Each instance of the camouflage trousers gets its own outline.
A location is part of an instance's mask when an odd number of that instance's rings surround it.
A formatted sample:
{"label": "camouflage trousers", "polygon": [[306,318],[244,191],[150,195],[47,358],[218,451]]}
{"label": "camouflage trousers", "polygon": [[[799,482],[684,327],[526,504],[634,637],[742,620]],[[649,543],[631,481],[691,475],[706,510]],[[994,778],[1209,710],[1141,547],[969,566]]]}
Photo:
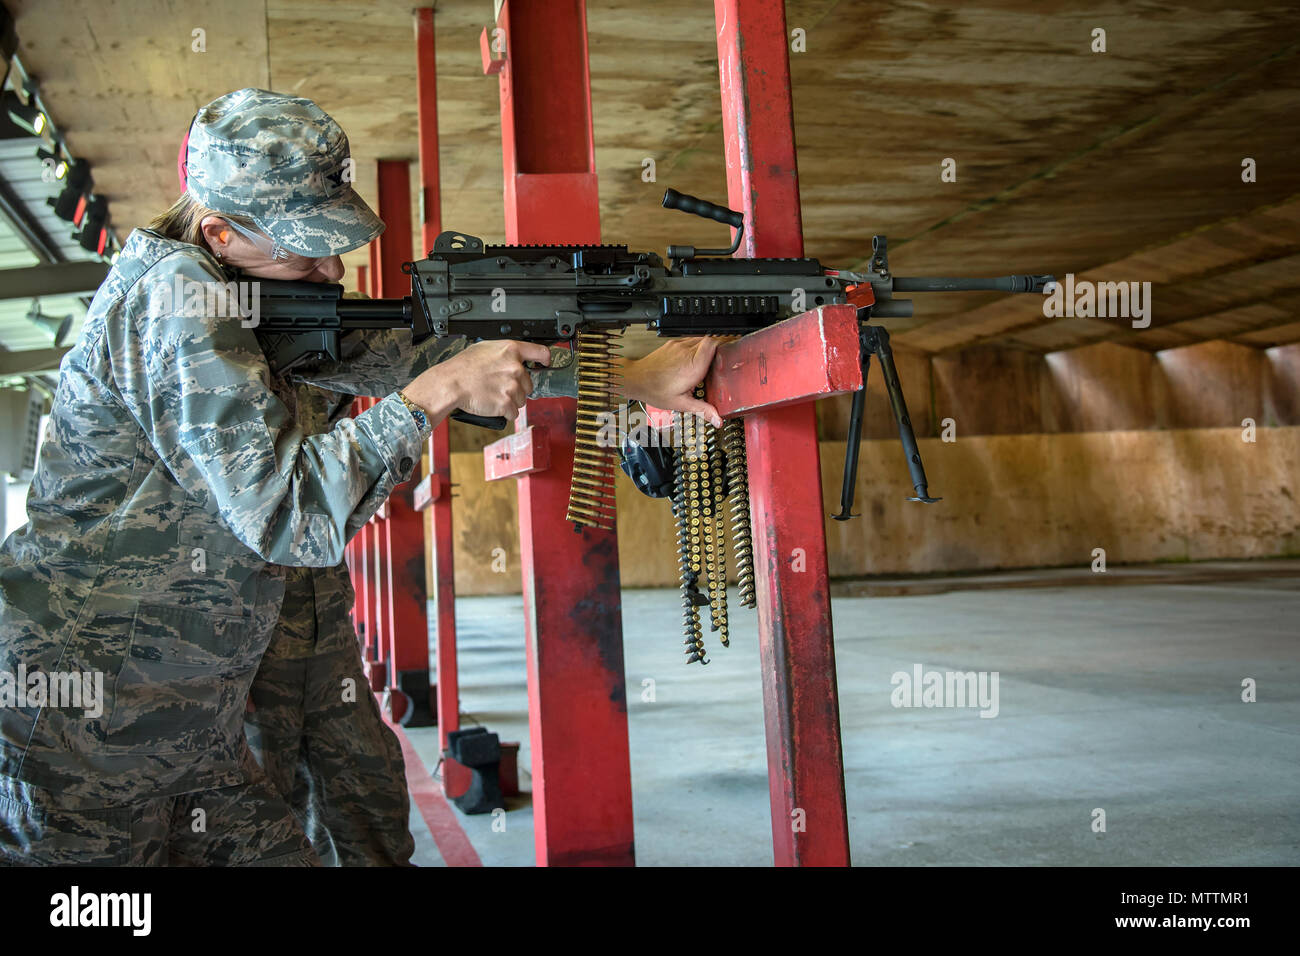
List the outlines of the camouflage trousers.
{"label": "camouflage trousers", "polygon": [[409,828],[410,803],[399,741],[384,722],[363,671],[359,644],[349,615],[353,594],[344,567],[325,569],[289,568],[280,619],[253,683],[244,726],[251,748],[278,793],[292,808],[325,865],[361,866],[408,865],[415,846]]}
{"label": "camouflage trousers", "polygon": [[0,866],[320,866],[320,862],[290,809],[250,759],[250,783],[194,793],[137,800],[128,804],[103,806],[55,793],[12,778],[0,776]]}
{"label": "camouflage trousers", "polygon": [[0,865],[181,866],[407,865],[415,847],[409,828],[410,809],[400,745],[383,721],[362,669],[360,651],[348,613],[353,593],[342,568],[319,571],[290,569],[282,614],[251,689],[245,728],[252,751],[244,763],[245,783],[218,789],[105,805],[47,790],[0,775]]}

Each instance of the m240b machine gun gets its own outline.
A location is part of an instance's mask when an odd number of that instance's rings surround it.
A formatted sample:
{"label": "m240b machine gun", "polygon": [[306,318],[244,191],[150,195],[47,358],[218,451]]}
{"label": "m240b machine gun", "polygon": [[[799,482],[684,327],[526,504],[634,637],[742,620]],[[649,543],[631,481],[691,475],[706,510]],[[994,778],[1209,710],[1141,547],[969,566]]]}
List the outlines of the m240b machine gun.
{"label": "m240b machine gun", "polygon": [[[755,606],[743,424],[729,419],[720,430],[693,415],[672,416],[677,448],[623,441],[620,448],[599,440],[600,430],[621,400],[614,354],[621,331],[635,323],[665,336],[743,335],[821,305],[857,304],[864,387],[854,395],[838,520],[851,518],[869,362],[873,354],[880,365],[915,491],[914,501],[933,502],[894,363],[887,330],[870,320],[912,316],[912,302],[894,293],[981,291],[1041,294],[1051,275],[1014,275],[997,278],[899,278],[890,272],[886,237],[874,236],[868,270],[860,273],[827,269],[812,258],[730,258],[740,246],[744,225],[741,213],[668,189],[662,206],[718,221],[735,229],[730,248],[706,249],[670,244],[665,258],[619,245],[488,245],[465,233],[443,232],[426,258],[403,266],[412,283],[411,295],[395,299],[344,299],[341,285],[262,280],[257,332],[273,368],[284,372],[306,363],[340,358],[340,338],[358,329],[410,328],[416,344],[433,335],[570,344],[575,353],[578,400],[575,452],[568,518],[578,524],[612,528],[614,519],[614,477],[619,465],[652,497],[670,496],[677,523],[687,662],[706,661],[699,613],[708,605],[711,629],[728,645],[723,507],[728,504],[742,605]],[[503,430],[506,421],[455,412],[454,419]]]}

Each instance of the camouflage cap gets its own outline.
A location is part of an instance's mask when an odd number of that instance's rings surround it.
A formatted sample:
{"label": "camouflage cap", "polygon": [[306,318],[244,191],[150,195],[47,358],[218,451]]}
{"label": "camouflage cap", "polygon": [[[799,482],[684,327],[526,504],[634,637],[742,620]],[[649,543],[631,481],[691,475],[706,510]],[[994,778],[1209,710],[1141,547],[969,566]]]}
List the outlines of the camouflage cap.
{"label": "camouflage cap", "polygon": [[342,254],[374,240],[384,229],[384,224],[353,189],[353,168],[347,136],[333,119],[310,100],[247,87],[218,98],[199,110],[190,128],[186,157],[187,193],[197,201],[218,212],[251,217],[261,229],[292,252],[313,257]]}

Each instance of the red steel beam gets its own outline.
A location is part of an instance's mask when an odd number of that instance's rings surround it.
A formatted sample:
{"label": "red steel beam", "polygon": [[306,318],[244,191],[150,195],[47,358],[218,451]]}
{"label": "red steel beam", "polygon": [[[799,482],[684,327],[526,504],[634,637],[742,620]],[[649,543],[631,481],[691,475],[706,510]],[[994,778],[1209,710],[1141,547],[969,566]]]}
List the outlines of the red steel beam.
{"label": "red steel beam", "polygon": [[[437,718],[440,737],[440,752],[445,753],[448,746],[448,735],[459,728],[459,691],[455,597],[450,424],[446,419],[433,430],[429,445],[431,513],[430,517],[432,572],[435,612]],[[421,173],[425,191],[425,208],[422,232],[424,251],[431,250],[441,227],[437,169],[437,143],[424,134],[425,102],[433,102],[432,89],[426,89],[422,73],[420,106],[421,122]],[[472,771],[445,756],[442,771],[442,788],[447,797],[460,797],[470,788]],[[432,11],[421,10],[421,71],[427,59],[432,74]],[[429,29],[424,26],[427,14]]]}
{"label": "red steel beam", "polygon": [[385,231],[374,241],[377,263],[378,297],[398,297],[410,294],[411,280],[402,270],[402,265],[412,259],[412,227],[409,160],[378,160],[377,178],[379,214],[385,225]]}
{"label": "red steel beam", "polygon": [[550,445],[547,431],[539,426],[530,426],[484,447],[485,480],[490,481],[543,471],[550,467]]}
{"label": "red steel beam", "polygon": [[858,319],[855,305],[822,306],[719,347],[705,387],[710,401],[722,417],[736,417],[755,411],[776,409],[858,390],[862,384]]}
{"label": "red steel beam", "polygon": [[417,65],[418,158],[421,189],[421,242],[424,254],[431,251],[437,235],[442,231],[437,100],[436,46],[433,7],[416,9],[415,21]]}
{"label": "red steel beam", "polygon": [[414,507],[418,511],[423,511],[429,508],[437,501],[443,493],[443,482],[440,476],[435,473],[427,475],[414,487],[412,495]]}
{"label": "red steel beam", "polygon": [[[367,554],[364,583],[367,599],[366,612],[368,660],[382,666],[383,671],[380,680],[372,680],[372,688],[378,690],[390,683],[387,673],[388,662],[386,654],[385,631],[387,617],[380,589],[385,577],[385,561],[381,549],[380,527],[383,520],[383,510],[382,505],[363,528],[364,544]],[[375,403],[374,397],[364,397],[360,399],[362,411],[369,410]]]}
{"label": "red steel beam", "polygon": [[551,468],[518,478],[520,541],[525,615],[535,842],[538,865],[634,865],[633,830],[617,539],[615,532],[570,526],[565,520],[573,458],[576,404],[567,398],[530,401],[522,416],[526,428],[542,428],[550,436]]}
{"label": "red steel beam", "polygon": [[[617,541],[616,532],[574,527],[565,520],[571,473],[576,404],[572,398],[530,401],[517,427],[544,426],[551,443],[551,468],[518,478],[518,500],[526,632],[535,843],[538,865],[633,865],[633,824]],[[497,23],[504,35],[504,63],[499,75],[508,242],[599,243],[599,213],[592,130],[585,7],[583,0],[556,0],[546,3],[503,1]]]}
{"label": "red steel beam", "polygon": [[[400,484],[386,501],[386,514],[378,534],[384,564],[379,582],[382,604],[386,611],[384,641],[390,686],[409,695],[413,713],[402,722],[411,726],[429,725],[435,720],[430,707],[429,653],[425,564],[424,521],[411,502],[412,483]],[[379,265],[379,296],[387,298],[410,294],[410,280],[401,267],[413,258],[409,161],[403,160],[380,160],[378,164],[378,211],[387,228],[377,240]],[[418,477],[420,463],[416,460],[413,473]]]}
{"label": "red steel beam", "polygon": [[508,243],[598,243],[600,226],[592,125],[585,8],[585,0],[552,0],[546,4],[505,1],[498,19],[505,43],[504,66],[498,73],[501,93],[502,143],[505,171],[506,234]]}
{"label": "red steel beam", "polygon": [[[354,539],[359,559],[359,573],[353,584],[359,610],[359,620],[365,652],[364,660],[372,689],[382,689],[382,684],[370,675],[381,658],[381,645],[379,639],[379,618],[376,601],[376,582],[378,578],[378,555],[375,545],[376,519],[372,517]],[[372,298],[377,295],[379,264],[377,243],[372,241],[368,247],[368,265],[360,267],[358,276],[361,290]],[[353,401],[353,413],[360,414],[374,405],[372,398],[360,397]]]}
{"label": "red steel beam", "polygon": [[[354,601],[350,612],[355,630],[360,631],[363,619],[360,601],[362,576],[360,564],[360,545],[358,537],[354,537],[346,546],[345,551],[350,580],[358,599]],[[368,288],[368,265],[357,266],[357,291],[365,293]],[[355,399],[350,410],[354,417],[361,411]]]}
{"label": "red steel beam", "polygon": [[[369,645],[370,637],[368,580],[367,576],[368,566],[368,558],[366,544],[368,537],[368,526],[364,526],[353,539],[354,561],[352,582],[354,591],[354,607],[357,631],[360,636],[364,660],[370,660]],[[360,409],[354,405],[354,413],[359,415]]]}
{"label": "red steel beam", "polygon": [[[365,650],[364,659],[368,674],[379,657],[379,649],[376,617],[374,611],[375,585],[377,564],[374,543],[375,518],[371,518],[354,539],[359,559],[357,563],[358,571],[354,584],[362,642]],[[368,264],[358,268],[359,289],[372,298],[376,296],[379,267],[377,243],[372,241],[367,249]],[[353,413],[358,416],[374,403],[368,398],[357,398],[353,404]],[[374,690],[376,682],[372,678],[371,685]]]}
{"label": "red steel beam", "polygon": [[[809,402],[747,414],[746,423],[774,851],[776,865],[848,865],[849,849],[819,458],[813,403]],[[784,0],[715,0],[729,205],[744,212],[747,226],[742,253],[747,256],[800,257],[803,251]]]}
{"label": "red steel beam", "polygon": [[[436,705],[441,754],[447,751],[448,734],[459,729],[459,703],[455,605],[449,422],[445,420],[435,428],[429,440],[430,542],[434,596],[436,663]],[[431,251],[438,234],[442,231],[438,140],[435,25],[433,8],[426,7],[416,10],[415,23],[417,62],[417,101],[422,251]],[[442,769],[443,793],[450,798],[465,794],[473,777],[469,770],[445,756]]]}
{"label": "red steel beam", "polygon": [[495,48],[497,42],[489,28],[484,28],[480,36],[480,48],[483,72],[488,75],[498,75],[504,66],[504,60],[503,51]]}
{"label": "red steel beam", "polygon": [[[354,575],[353,582],[358,629],[364,650],[364,658],[367,663],[374,658],[371,649],[374,634],[370,610],[371,599],[370,576],[371,553],[370,542],[370,522],[367,522],[353,539],[354,557]],[[363,413],[367,407],[365,398],[358,398],[353,400],[352,409],[354,416]]]}

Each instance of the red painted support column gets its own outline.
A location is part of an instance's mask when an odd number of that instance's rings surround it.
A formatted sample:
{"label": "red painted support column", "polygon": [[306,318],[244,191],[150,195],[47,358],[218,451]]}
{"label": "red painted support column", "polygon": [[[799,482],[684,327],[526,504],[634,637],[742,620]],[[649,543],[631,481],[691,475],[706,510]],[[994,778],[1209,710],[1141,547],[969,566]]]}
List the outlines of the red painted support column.
{"label": "red painted support column", "polygon": [[[390,694],[393,719],[410,726],[428,726],[435,721],[430,705],[429,655],[423,519],[411,502],[414,483],[409,481],[397,487],[386,502],[386,514],[379,532],[379,545],[383,561],[382,575],[378,578],[384,628],[382,634],[388,664],[389,690],[400,690],[409,699],[410,713],[398,709],[399,694]],[[378,211],[387,228],[377,240],[379,267],[379,297],[399,297],[410,293],[410,280],[401,267],[413,258],[409,161],[380,160],[378,164]],[[419,461],[411,474],[418,478]]]}
{"label": "red painted support column", "polygon": [[[430,505],[431,553],[436,621],[436,658],[437,718],[442,753],[447,750],[448,734],[459,729],[458,665],[457,660],[450,461],[449,423],[445,420],[434,429],[429,442],[430,486],[439,488]],[[416,11],[417,97],[419,161],[421,191],[421,241],[423,254],[429,252],[442,229],[441,222],[437,111],[436,50],[433,8],[421,8]],[[472,777],[469,770],[446,756],[442,766],[442,789],[449,798],[466,793]]]}
{"label": "red painted support column", "polygon": [[[363,652],[363,660],[368,663],[372,658],[370,647],[372,632],[369,609],[369,585],[368,580],[369,558],[368,552],[369,524],[362,527],[353,541],[356,559],[353,583],[357,621],[357,627]],[[359,413],[360,409],[354,405],[354,412]]]}
{"label": "red painted support column", "polygon": [[484,448],[486,480],[518,477],[519,492],[520,544],[524,591],[535,836],[538,865],[633,865],[631,801],[616,534],[564,524],[574,449],[575,403],[567,398],[530,401],[516,433]]}
{"label": "red painted support column", "polygon": [[[374,540],[375,518],[371,518],[353,540],[355,570],[353,584],[356,598],[354,607],[363,650],[363,659],[372,690],[381,690],[385,681],[375,679],[376,664],[379,660],[376,631],[374,580],[375,557]],[[378,268],[377,247],[373,241],[368,248],[369,264],[358,268],[358,286],[360,291],[371,297],[375,297]],[[353,401],[352,412],[355,417],[368,409],[372,403],[369,398],[359,397]]]}
{"label": "red painted support column", "polygon": [[[374,520],[372,517],[352,540],[356,546],[357,562],[357,575],[352,584],[356,592],[356,603],[361,633],[361,643],[368,675],[379,658],[376,637],[376,618],[374,614]],[[377,247],[373,242],[367,247],[370,263],[356,270],[361,291],[373,299],[376,292],[380,270],[380,258]],[[359,415],[370,407],[370,398],[357,398],[352,404],[352,414]],[[369,685],[373,692],[383,687],[372,677]]]}
{"label": "red painted support column", "polygon": [[502,139],[505,174],[506,235],[508,243],[599,243],[599,207],[592,132],[585,9],[585,0],[557,0],[544,4],[505,1],[498,22],[505,32],[505,66],[500,72]]}
{"label": "red painted support column", "polygon": [[[819,456],[813,404],[805,403],[746,415],[746,426],[775,863],[779,865],[848,865],[849,852]],[[784,0],[715,0],[730,208],[744,211],[747,229],[742,253],[747,256],[800,257],[803,251]]]}
{"label": "red painted support column", "polygon": [[421,226],[422,255],[431,251],[435,239],[442,230],[438,133],[436,49],[433,7],[416,9],[417,96],[419,168],[422,193],[420,203],[422,213]]}
{"label": "red painted support column", "polygon": [[385,231],[374,241],[375,255],[378,265],[376,277],[378,297],[394,297],[410,294],[411,280],[402,270],[402,265],[412,259],[412,232],[409,160],[380,160],[377,164],[377,177],[379,213],[385,224]]}
{"label": "red painted support column", "polygon": [[[377,518],[372,517],[354,539],[360,556],[360,575],[355,587],[359,603],[364,650],[364,659],[372,690],[382,690],[388,680],[377,665],[382,661],[378,631],[379,619],[376,608],[378,571],[377,551],[375,541]],[[372,298],[377,297],[379,263],[377,243],[373,242],[368,247],[369,263],[361,277],[362,291]],[[373,405],[373,399],[361,396],[353,402],[354,414],[360,414]]]}
{"label": "red painted support column", "polygon": [[[381,506],[359,533],[363,555],[361,584],[364,590],[363,621],[365,628],[365,662],[371,690],[378,692],[388,685],[387,664],[383,639],[386,617],[379,589],[383,576],[383,566],[379,545],[380,526],[383,520],[385,506]],[[356,399],[358,411],[363,412],[375,405],[375,399],[370,396]]]}
{"label": "red painted support column", "polygon": [[[570,481],[576,402],[570,398],[530,402],[517,427],[542,426],[549,433],[552,467],[517,479],[527,645],[531,755],[536,852],[539,865],[629,865],[634,864],[632,807],[616,532],[574,527],[565,520]],[[584,0],[555,0],[545,4],[504,1],[497,23],[505,33],[504,65],[499,72],[505,181],[506,231],[509,242],[599,243],[599,216],[591,117],[585,9]]]}
{"label": "red painted support column", "polygon": [[[346,557],[350,580],[356,597],[350,612],[355,630],[360,633],[363,619],[361,597],[363,590],[362,582],[360,537],[356,536],[346,546]],[[368,266],[357,266],[357,291],[365,293],[368,289]],[[354,400],[350,413],[355,417],[360,411],[358,403]]]}

